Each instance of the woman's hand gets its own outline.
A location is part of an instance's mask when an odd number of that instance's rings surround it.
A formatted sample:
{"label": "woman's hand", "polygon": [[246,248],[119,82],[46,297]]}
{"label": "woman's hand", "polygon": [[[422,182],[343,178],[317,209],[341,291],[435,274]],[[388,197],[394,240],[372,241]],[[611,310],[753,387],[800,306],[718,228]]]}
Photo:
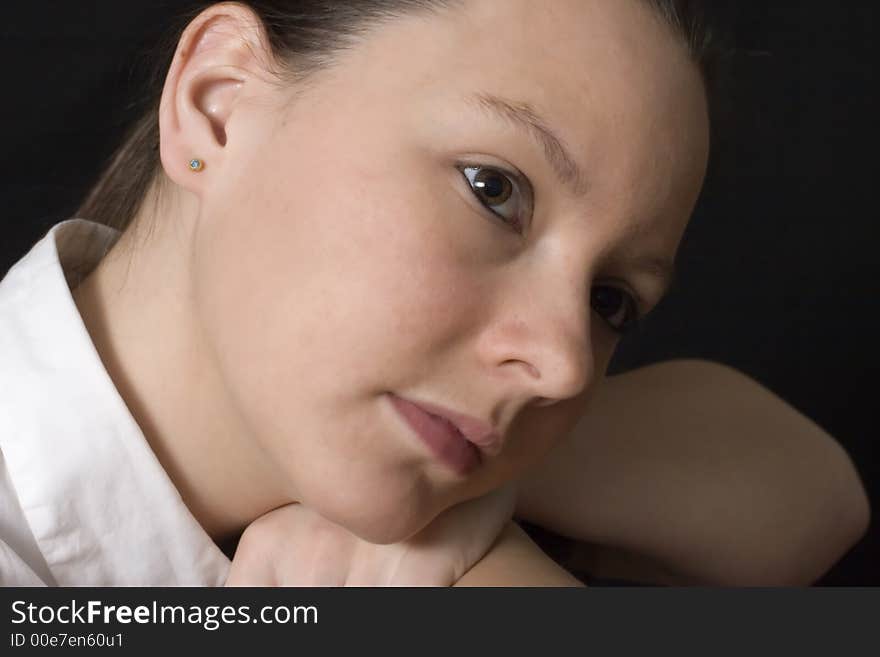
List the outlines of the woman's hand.
{"label": "woman's hand", "polygon": [[484,556],[512,516],[516,493],[513,484],[508,485],[485,496],[464,502],[441,513],[428,526],[406,541],[384,545],[369,543],[300,504],[293,504],[278,508],[258,518],[243,532],[226,582],[226,586],[451,586]]}

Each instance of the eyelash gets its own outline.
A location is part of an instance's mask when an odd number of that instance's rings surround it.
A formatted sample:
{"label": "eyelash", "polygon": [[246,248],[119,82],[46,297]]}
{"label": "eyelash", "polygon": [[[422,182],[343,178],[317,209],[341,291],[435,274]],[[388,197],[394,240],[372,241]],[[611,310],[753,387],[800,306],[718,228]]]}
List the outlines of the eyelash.
{"label": "eyelash", "polygon": [[[524,188],[528,191],[529,201],[533,198],[531,185],[524,177],[497,166],[490,166],[462,163],[457,166],[474,196],[484,209],[522,237],[524,229],[522,220],[518,218],[514,220],[509,219],[495,210],[478,194],[466,172],[471,170],[476,172],[474,176],[483,171],[494,172],[508,179],[512,188],[511,196]],[[638,327],[642,319],[638,309],[638,304],[630,293],[622,287],[605,285],[597,285],[591,291],[591,307],[597,290],[611,290],[623,296],[622,305],[625,310],[623,322],[613,324],[606,316],[600,315],[607,326],[617,334],[623,335]]]}

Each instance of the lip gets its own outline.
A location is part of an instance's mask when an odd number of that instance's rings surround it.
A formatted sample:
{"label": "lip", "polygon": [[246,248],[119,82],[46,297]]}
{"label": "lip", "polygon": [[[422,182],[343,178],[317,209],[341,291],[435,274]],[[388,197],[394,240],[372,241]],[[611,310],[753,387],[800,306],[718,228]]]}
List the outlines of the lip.
{"label": "lip", "polygon": [[450,421],[436,417],[422,406],[389,392],[389,398],[396,411],[429,449],[436,458],[444,463],[459,475],[466,475],[481,463],[480,453],[475,444],[468,440]]}
{"label": "lip", "polygon": [[426,402],[418,401],[412,403],[431,415],[439,416],[452,423],[465,438],[479,447],[481,451],[489,455],[496,455],[500,450],[502,441],[499,433],[490,425],[476,418],[453,411],[444,407]]}

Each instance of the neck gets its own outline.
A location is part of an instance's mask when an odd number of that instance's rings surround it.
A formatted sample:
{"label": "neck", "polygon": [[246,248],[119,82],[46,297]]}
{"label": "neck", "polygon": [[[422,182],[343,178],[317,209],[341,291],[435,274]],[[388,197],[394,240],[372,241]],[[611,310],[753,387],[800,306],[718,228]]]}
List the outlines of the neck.
{"label": "neck", "polygon": [[180,202],[178,216],[163,216],[147,239],[134,248],[134,231],[126,231],[92,273],[73,292],[73,297],[105,367],[151,447],[195,518],[218,544],[228,542],[255,518],[294,499],[248,431],[225,387],[213,354],[204,340],[192,299],[188,255],[197,209]]}

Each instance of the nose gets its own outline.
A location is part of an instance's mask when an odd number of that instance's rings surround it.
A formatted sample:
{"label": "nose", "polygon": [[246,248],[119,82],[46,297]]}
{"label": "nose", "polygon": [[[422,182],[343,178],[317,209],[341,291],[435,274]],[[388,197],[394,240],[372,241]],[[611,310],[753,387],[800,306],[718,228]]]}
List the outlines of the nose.
{"label": "nose", "polygon": [[536,405],[543,406],[580,395],[590,383],[594,375],[595,363],[590,334],[588,298],[582,300],[580,290],[563,291],[556,286],[555,292],[530,288],[530,294],[524,294],[520,286],[518,299],[509,299],[509,303],[495,313],[492,331],[486,332],[490,365],[496,369],[496,373],[510,383],[512,378],[534,398],[542,398]]}

